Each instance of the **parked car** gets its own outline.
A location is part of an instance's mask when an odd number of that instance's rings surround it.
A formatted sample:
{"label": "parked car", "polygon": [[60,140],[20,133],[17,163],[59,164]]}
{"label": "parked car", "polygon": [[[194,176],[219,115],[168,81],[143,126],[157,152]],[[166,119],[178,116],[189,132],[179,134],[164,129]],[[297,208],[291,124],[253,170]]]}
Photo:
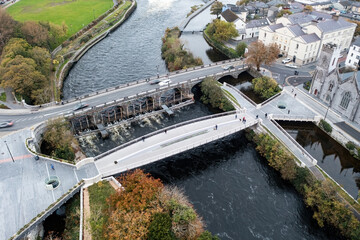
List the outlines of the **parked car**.
{"label": "parked car", "polygon": [[287,64],[284,66],[291,68],[295,68],[295,69],[299,67],[293,64]]}
{"label": "parked car", "polygon": [[278,54],[278,58],[282,58],[283,56],[283,54]]}
{"label": "parked car", "polygon": [[15,123],[11,120],[7,121],[5,121],[0,123],[0,128],[4,128],[13,126],[13,123]]}
{"label": "parked car", "polygon": [[79,110],[85,108],[89,106],[89,104],[82,102],[83,103],[79,103],[79,104],[75,106],[74,111]]}
{"label": "parked car", "polygon": [[221,67],[224,69],[222,70],[229,70],[234,69],[234,66],[232,65],[229,65]]}
{"label": "parked car", "polygon": [[154,85],[160,83],[160,80],[156,79],[154,80],[153,80],[149,82],[151,84],[149,85]]}
{"label": "parked car", "polygon": [[160,86],[164,86],[170,84],[171,82],[171,80],[170,79],[166,79],[166,80],[161,81],[158,83]]}
{"label": "parked car", "polygon": [[285,64],[291,62],[291,59],[290,58],[286,58],[282,60],[282,63]]}

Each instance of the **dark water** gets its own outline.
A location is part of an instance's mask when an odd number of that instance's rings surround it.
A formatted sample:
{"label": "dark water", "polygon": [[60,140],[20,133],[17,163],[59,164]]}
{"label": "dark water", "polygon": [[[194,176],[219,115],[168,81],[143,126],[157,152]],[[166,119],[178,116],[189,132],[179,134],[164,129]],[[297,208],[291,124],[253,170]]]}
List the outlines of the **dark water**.
{"label": "dark water", "polygon": [[338,239],[329,229],[320,229],[312,218],[312,212],[306,208],[300,195],[286,182],[281,179],[278,173],[269,167],[264,159],[258,155],[253,145],[246,140],[243,133],[238,133],[222,140],[202,146],[151,165],[145,166],[144,170],[161,179],[164,183],[176,186],[183,189],[197,211],[203,218],[208,230],[217,235],[222,239],[246,240],[251,239]]}
{"label": "dark water", "polygon": [[167,72],[165,64],[161,57],[161,51],[162,37],[167,27],[173,27],[179,25],[185,18],[191,6],[203,3],[201,0],[138,0],[137,8],[128,20],[114,32],[87,52],[73,68],[70,72],[64,83],[63,94],[65,99],[74,97],[108,87],[134,81],[148,77],[157,75],[157,65],[160,74]]}
{"label": "dark water", "polygon": [[360,187],[360,161],[352,157],[348,150],[331,138],[314,124],[310,123],[299,123],[279,121],[279,124],[317,160],[319,166],[323,169],[334,179],[345,188],[345,190],[355,198],[356,198]]}
{"label": "dark water", "polygon": [[252,85],[252,81],[253,77],[248,73],[247,72],[243,72],[237,77],[239,78],[234,78],[231,76],[226,76],[218,80],[222,83],[226,82],[233,86],[234,86],[256,103],[259,104],[263,102],[264,100],[257,94],[253,91]]}

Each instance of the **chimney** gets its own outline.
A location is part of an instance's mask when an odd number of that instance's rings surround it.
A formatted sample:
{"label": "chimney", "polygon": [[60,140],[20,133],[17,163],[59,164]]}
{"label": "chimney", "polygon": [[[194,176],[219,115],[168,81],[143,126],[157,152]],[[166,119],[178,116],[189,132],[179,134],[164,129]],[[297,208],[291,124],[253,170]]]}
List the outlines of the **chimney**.
{"label": "chimney", "polygon": [[336,13],[332,15],[332,19],[335,21],[337,21],[339,18],[339,12],[337,11]]}

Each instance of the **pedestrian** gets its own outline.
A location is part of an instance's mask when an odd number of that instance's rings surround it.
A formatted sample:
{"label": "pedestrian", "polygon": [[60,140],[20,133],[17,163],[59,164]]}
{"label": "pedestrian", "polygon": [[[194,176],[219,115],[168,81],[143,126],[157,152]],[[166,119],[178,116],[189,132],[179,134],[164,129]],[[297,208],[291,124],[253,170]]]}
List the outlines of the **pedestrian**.
{"label": "pedestrian", "polygon": [[165,128],[165,134],[167,134],[167,130]]}
{"label": "pedestrian", "polygon": [[235,119],[237,119],[237,113],[235,116]]}
{"label": "pedestrian", "polygon": [[215,126],[215,130],[217,130],[218,126],[216,124]]}
{"label": "pedestrian", "polygon": [[295,92],[294,91],[294,89],[292,89],[291,93]]}
{"label": "pedestrian", "polygon": [[119,162],[115,160],[114,163],[115,164],[117,164]]}
{"label": "pedestrian", "polygon": [[265,117],[266,119],[268,114],[266,113],[265,113]]}
{"label": "pedestrian", "polygon": [[53,164],[50,164],[52,170],[55,170]]}
{"label": "pedestrian", "polygon": [[243,118],[243,122],[247,121],[246,120],[245,115]]}
{"label": "pedestrian", "polygon": [[288,110],[288,115],[290,112],[290,110]]}
{"label": "pedestrian", "polygon": [[295,98],[297,94],[295,92],[294,98]]}
{"label": "pedestrian", "polygon": [[256,119],[258,119],[258,115],[256,115]]}
{"label": "pedestrian", "polygon": [[142,137],[143,143],[145,141],[145,137]]}

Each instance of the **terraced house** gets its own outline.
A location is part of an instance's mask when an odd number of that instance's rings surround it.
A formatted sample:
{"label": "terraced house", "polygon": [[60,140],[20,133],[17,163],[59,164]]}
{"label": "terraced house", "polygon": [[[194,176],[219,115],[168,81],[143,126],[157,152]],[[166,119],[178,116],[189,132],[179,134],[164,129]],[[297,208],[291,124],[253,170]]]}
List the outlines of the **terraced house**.
{"label": "terraced house", "polygon": [[354,33],[356,25],[345,20],[337,15],[330,15],[330,14],[313,11],[314,12],[302,12],[284,16],[276,20],[276,23],[272,25],[260,28],[259,33],[259,40],[263,42],[267,45],[275,42],[279,47],[282,54],[293,59],[296,64],[301,65],[316,61],[319,57],[322,46],[329,43],[332,44],[336,44],[341,51],[349,49]]}

